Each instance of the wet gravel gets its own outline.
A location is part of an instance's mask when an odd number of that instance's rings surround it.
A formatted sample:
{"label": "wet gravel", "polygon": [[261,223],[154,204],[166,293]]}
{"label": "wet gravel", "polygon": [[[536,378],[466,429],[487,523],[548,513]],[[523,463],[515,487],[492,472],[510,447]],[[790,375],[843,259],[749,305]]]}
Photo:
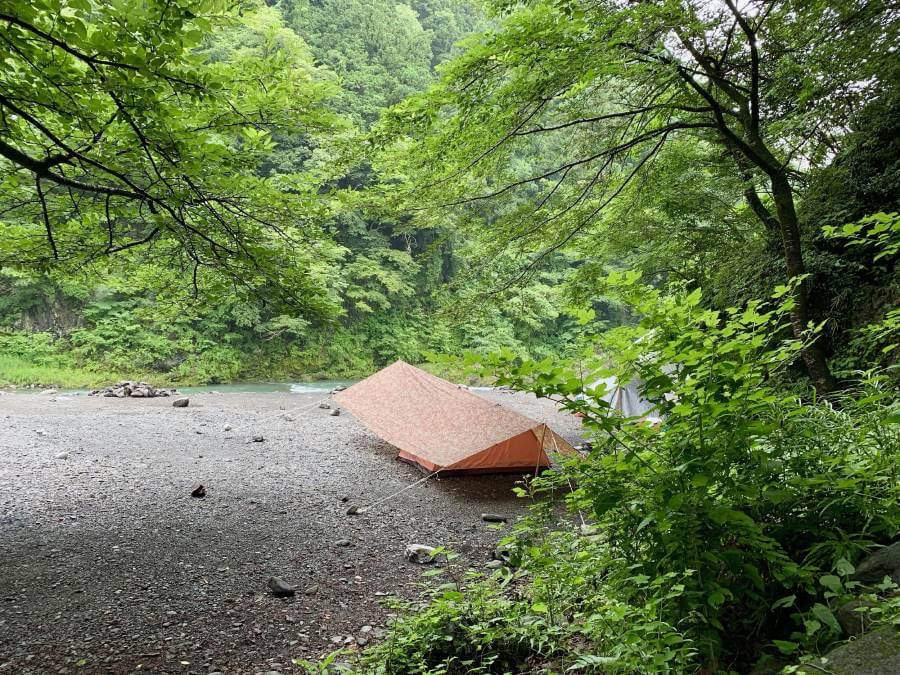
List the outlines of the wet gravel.
{"label": "wet gravel", "polygon": [[[188,408],[173,408],[171,398],[141,400],[19,394],[0,396],[0,673],[209,673],[301,672],[291,662],[377,639],[391,614],[382,604],[389,595],[415,599],[423,582],[422,567],[403,559],[407,543],[452,547],[474,566],[483,568],[496,541],[509,526],[481,522],[483,511],[515,517],[528,506],[511,494],[515,476],[445,477],[407,491],[370,512],[347,517],[347,506],[368,504],[423,477],[416,468],[395,459],[396,450],[372,435],[348,413],[336,416],[314,404],[323,396],[280,393],[193,394]],[[550,425],[571,440],[577,437],[577,419],[558,414],[549,403],[505,392],[478,392]],[[266,586],[273,574],[298,589],[295,597],[275,598]],[[205,498],[190,497],[198,483],[206,488]]]}

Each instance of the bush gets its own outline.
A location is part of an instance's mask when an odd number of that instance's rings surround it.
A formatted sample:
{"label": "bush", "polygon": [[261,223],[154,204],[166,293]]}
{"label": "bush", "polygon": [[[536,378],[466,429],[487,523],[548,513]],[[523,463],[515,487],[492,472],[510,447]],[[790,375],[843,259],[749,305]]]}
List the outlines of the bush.
{"label": "bush", "polygon": [[[574,457],[528,484],[528,495],[545,498],[515,534],[521,565],[515,576],[468,580],[457,589],[439,590],[430,604],[397,623],[388,640],[365,656],[365,673],[377,665],[384,673],[629,672],[748,669],[763,652],[823,649],[840,636],[830,605],[835,577],[846,577],[865,551],[896,536],[900,522],[896,465],[900,457],[896,392],[875,375],[830,400],[817,399],[806,385],[786,381],[782,376],[804,345],[786,336],[789,288],[780,288],[775,302],[718,312],[702,308],[700,291],[665,294],[640,285],[633,274],[611,276],[605,290],[621,297],[643,318],[637,327],[598,337],[604,355],[597,357],[596,343],[576,361],[524,361],[507,352],[473,360],[505,385],[554,399],[571,411],[582,413],[595,445],[587,457]],[[589,383],[612,373],[625,382],[635,377],[664,418],[658,426],[612,413]],[[559,498],[590,522],[586,535],[558,520],[552,503]],[[605,368],[612,356],[617,368]]]}

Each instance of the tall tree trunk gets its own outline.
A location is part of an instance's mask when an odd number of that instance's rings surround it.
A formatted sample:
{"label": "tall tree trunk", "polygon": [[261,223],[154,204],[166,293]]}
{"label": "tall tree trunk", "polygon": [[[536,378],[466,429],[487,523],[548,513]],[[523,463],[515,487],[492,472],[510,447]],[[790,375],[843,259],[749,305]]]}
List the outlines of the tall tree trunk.
{"label": "tall tree trunk", "polygon": [[[788,277],[792,278],[806,274],[802,255],[799,225],[794,203],[792,189],[786,175],[782,173],[770,174],[772,191],[779,223]],[[826,394],[834,389],[835,383],[827,363],[821,337],[818,337],[802,351],[803,362],[818,394]],[[799,339],[804,339],[808,327],[809,319],[809,285],[805,279],[796,286],[794,294],[795,304],[791,314],[791,319],[794,336]]]}

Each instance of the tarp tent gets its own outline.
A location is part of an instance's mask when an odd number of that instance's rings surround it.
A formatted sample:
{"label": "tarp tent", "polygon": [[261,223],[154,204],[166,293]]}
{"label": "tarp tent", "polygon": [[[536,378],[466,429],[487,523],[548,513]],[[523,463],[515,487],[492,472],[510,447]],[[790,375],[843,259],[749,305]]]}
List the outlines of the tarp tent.
{"label": "tarp tent", "polygon": [[545,425],[483,398],[462,387],[446,381],[402,361],[398,361],[334,396],[335,400],[381,438],[398,448],[400,458],[414,463],[427,471],[482,473],[527,472],[549,466],[548,452],[573,452],[571,445]]}
{"label": "tarp tent", "polygon": [[[655,408],[654,404],[644,398],[640,393],[639,388],[640,384],[638,380],[629,381],[626,386],[621,386],[617,378],[613,376],[596,381],[591,385],[591,389],[600,389],[605,387],[605,394],[599,398],[607,403],[611,412],[616,411],[625,417],[633,417],[642,418],[651,423],[659,423],[661,419]],[[586,398],[582,393],[581,398]]]}

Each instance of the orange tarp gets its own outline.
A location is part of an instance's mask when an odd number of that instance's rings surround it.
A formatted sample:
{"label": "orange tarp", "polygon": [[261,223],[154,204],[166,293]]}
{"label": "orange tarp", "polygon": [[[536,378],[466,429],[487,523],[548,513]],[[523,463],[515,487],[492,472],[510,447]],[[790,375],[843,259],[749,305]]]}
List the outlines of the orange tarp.
{"label": "orange tarp", "polygon": [[429,471],[504,472],[534,471],[549,465],[548,451],[573,452],[572,447],[547,426],[406,363],[398,361],[336,395],[334,399],[376,434],[399,449],[399,456]]}

